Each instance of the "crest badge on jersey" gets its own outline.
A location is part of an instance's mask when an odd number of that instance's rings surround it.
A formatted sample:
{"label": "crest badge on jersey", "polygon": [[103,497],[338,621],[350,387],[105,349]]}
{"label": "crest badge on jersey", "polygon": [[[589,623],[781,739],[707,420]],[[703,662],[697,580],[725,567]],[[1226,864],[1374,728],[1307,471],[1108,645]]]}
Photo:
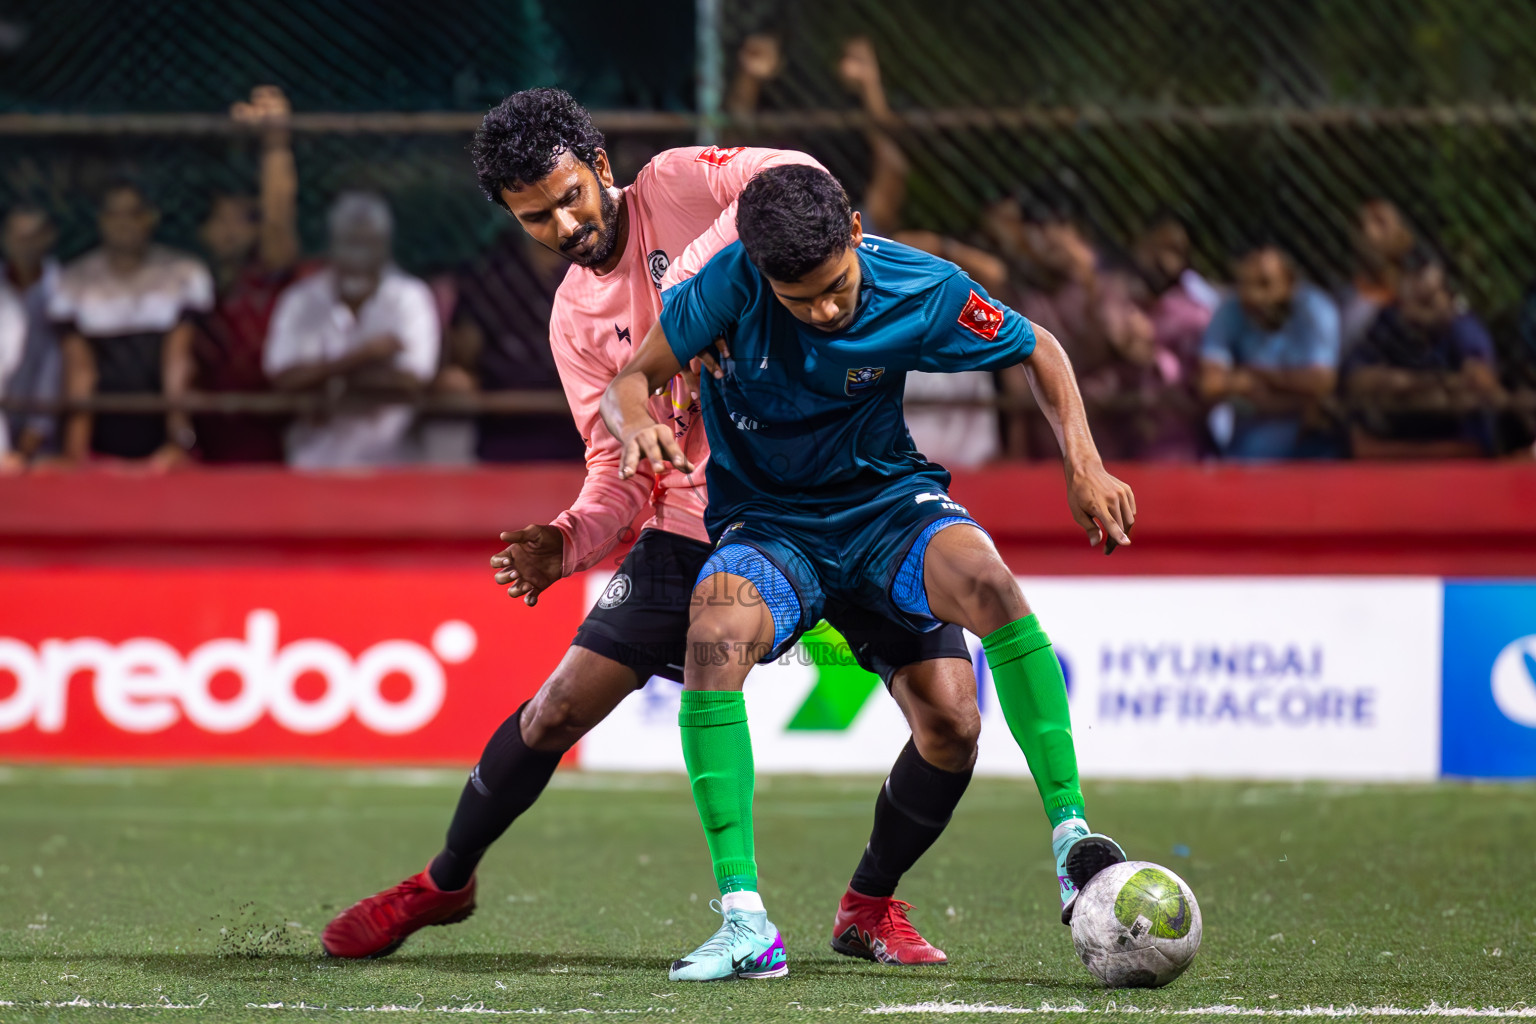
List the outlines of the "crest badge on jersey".
{"label": "crest badge on jersey", "polygon": [[995,339],[1004,322],[1004,309],[989,303],[972,290],[967,301],[958,318],[958,324],[990,342]]}
{"label": "crest badge on jersey", "polygon": [[620,573],[613,577],[597,603],[601,609],[611,609],[624,603],[630,595],[632,588],[632,582],[628,574]]}
{"label": "crest badge on jersey", "polygon": [[882,378],[885,371],[885,367],[862,367],[847,369],[845,380],[845,394],[853,396],[861,392],[869,390],[877,386]]}
{"label": "crest badge on jersey", "polygon": [[663,278],[670,265],[670,261],[666,252],[659,248],[648,253],[646,259],[648,268],[654,284],[659,289]]}
{"label": "crest badge on jersey", "polygon": [[702,150],[696,157],[696,161],[705,162],[720,167],[725,165],[746,150],[746,146],[722,147],[712,145]]}

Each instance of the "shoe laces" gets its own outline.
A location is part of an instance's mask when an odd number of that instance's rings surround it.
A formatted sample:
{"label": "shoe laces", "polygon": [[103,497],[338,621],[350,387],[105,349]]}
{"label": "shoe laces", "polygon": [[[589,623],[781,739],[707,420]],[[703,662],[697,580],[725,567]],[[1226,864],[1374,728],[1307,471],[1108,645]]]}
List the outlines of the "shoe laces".
{"label": "shoe laces", "polygon": [[910,922],[908,912],[912,909],[912,905],[902,900],[890,899],[881,920],[890,936],[905,942],[927,945],[925,941]]}
{"label": "shoe laces", "polygon": [[431,891],[413,876],[373,898],[370,916],[376,923],[388,926],[399,924],[406,916],[402,909],[403,902]]}
{"label": "shoe laces", "polygon": [[738,912],[734,914],[725,912],[720,900],[710,900],[710,909],[723,916],[722,926],[702,945],[696,950],[694,954],[722,954],[730,957],[733,939],[741,932],[751,930]]}

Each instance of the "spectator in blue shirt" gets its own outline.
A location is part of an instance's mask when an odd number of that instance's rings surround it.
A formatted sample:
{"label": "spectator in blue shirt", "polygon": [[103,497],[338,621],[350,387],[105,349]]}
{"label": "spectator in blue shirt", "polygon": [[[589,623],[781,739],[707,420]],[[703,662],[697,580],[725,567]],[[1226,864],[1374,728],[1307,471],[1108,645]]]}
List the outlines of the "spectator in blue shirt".
{"label": "spectator in blue shirt", "polygon": [[1222,448],[1229,457],[1249,459],[1283,459],[1328,453],[1326,443],[1319,443],[1325,429],[1320,402],[1334,391],[1340,350],[1339,312],[1323,290],[1300,280],[1289,255],[1270,243],[1243,252],[1235,264],[1236,295],[1223,301],[1206,330],[1200,347],[1200,392],[1208,402],[1230,403],[1232,429]]}
{"label": "spectator in blue shirt", "polygon": [[1474,407],[1501,397],[1491,336],[1481,321],[1465,309],[1453,289],[1444,263],[1434,253],[1419,247],[1403,260],[1395,302],[1383,309],[1362,341],[1348,354],[1343,371],[1344,390],[1358,405],[1352,429],[1353,452],[1359,457],[1457,457],[1490,453],[1493,446],[1490,412]]}

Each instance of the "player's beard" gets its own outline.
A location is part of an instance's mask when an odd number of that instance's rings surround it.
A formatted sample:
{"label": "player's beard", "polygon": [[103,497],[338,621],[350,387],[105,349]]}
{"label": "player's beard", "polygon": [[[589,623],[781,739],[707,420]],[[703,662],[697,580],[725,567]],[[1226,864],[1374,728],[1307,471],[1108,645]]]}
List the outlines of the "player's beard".
{"label": "player's beard", "polygon": [[601,224],[587,224],[563,246],[562,250],[578,245],[595,235],[596,240],[590,252],[580,255],[573,255],[566,251],[562,253],[578,265],[587,268],[601,266],[611,257],[617,243],[619,224],[619,204],[611,189],[603,188],[600,203]]}

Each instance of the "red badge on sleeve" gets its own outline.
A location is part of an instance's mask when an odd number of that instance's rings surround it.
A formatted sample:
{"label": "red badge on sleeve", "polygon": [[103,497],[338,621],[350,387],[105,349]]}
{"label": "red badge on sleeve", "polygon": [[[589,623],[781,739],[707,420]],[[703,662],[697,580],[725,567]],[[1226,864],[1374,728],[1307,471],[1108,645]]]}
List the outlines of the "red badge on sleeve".
{"label": "red badge on sleeve", "polygon": [[958,324],[989,341],[995,339],[1004,322],[1004,313],[1002,309],[986,302],[973,289],[958,318]]}
{"label": "red badge on sleeve", "polygon": [[724,148],[717,146],[710,146],[701,151],[696,157],[697,161],[705,162],[718,167],[723,166],[744,151],[748,147],[740,146]]}

